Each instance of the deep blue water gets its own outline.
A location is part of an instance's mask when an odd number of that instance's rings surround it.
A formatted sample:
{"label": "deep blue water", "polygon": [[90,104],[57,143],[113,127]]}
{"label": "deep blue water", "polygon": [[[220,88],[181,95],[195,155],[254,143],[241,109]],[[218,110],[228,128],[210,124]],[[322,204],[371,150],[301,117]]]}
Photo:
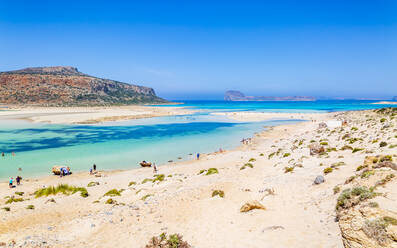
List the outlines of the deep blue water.
{"label": "deep blue water", "polygon": [[385,105],[371,104],[378,101],[360,100],[320,100],[318,101],[298,101],[294,102],[288,101],[243,101],[239,102],[235,101],[175,101],[183,104],[178,105],[164,105],[167,106],[182,106],[195,109],[205,109],[219,111],[249,111],[272,112],[332,112],[339,111],[360,110],[373,109],[394,106],[396,105]]}

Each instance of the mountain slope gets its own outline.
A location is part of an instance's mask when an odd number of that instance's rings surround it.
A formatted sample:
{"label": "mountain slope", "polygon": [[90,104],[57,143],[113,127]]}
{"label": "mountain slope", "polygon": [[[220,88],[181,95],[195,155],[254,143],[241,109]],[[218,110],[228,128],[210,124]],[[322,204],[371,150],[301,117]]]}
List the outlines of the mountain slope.
{"label": "mountain slope", "polygon": [[167,101],[156,96],[154,90],[151,88],[133,85],[112,80],[98,78],[79,72],[77,68],[71,67],[60,66],[56,67],[38,67],[0,73],[0,103],[5,104],[28,104],[58,106],[87,105],[120,105],[133,104],[156,103],[162,103]]}

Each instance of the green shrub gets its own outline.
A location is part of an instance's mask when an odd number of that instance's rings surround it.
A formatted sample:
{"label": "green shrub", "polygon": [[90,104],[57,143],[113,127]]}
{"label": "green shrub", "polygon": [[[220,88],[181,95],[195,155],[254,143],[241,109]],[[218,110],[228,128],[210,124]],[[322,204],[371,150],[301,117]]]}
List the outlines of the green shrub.
{"label": "green shrub", "polygon": [[333,189],[334,194],[336,194],[340,192],[340,187],[339,186],[335,186]]}
{"label": "green shrub", "polygon": [[375,174],[375,171],[373,170],[366,170],[368,171],[364,171],[361,175],[361,178],[366,178],[370,177],[370,176]]}
{"label": "green shrub", "polygon": [[8,212],[9,210],[10,212],[10,207],[3,207],[2,209]]}
{"label": "green shrub", "polygon": [[337,149],[333,147],[329,147],[328,149],[327,147],[327,152],[337,151]]}
{"label": "green shrub", "polygon": [[19,191],[15,192],[16,195],[23,196],[24,192],[17,192]]}
{"label": "green shrub", "polygon": [[220,190],[214,190],[212,193],[212,197],[214,197],[218,195],[222,198],[224,198],[224,191]]}
{"label": "green shrub", "polygon": [[247,163],[243,165],[240,169],[241,170],[245,169],[247,167],[253,168],[254,167],[253,164],[249,163]]}
{"label": "green shrub", "polygon": [[380,142],[379,146],[382,147],[383,147],[387,146],[387,142],[381,141],[383,142]]}
{"label": "green shrub", "polygon": [[136,185],[136,182],[132,181],[130,182],[129,182],[128,186],[131,187],[129,186]]}
{"label": "green shrub", "polygon": [[389,225],[397,225],[397,220],[391,217],[385,216],[386,217],[370,220],[366,220],[364,224],[361,229],[362,229],[365,234],[370,238],[374,240],[376,240],[379,245],[380,246],[384,246],[388,244],[389,244],[389,236],[386,229]]}
{"label": "green shrub", "polygon": [[369,202],[368,206],[369,204],[369,207],[374,208],[380,207],[378,206],[380,205],[376,202]]}
{"label": "green shrub", "polygon": [[275,154],[275,152],[272,153],[268,155],[268,159],[271,159]]}
{"label": "green shrub", "polygon": [[217,168],[210,168],[206,171],[208,172],[204,175],[208,175],[217,174],[219,173]]}
{"label": "green shrub", "polygon": [[105,192],[104,196],[119,196],[121,195],[121,191],[120,191],[116,189],[113,189],[109,190],[106,194]]}
{"label": "green shrub", "polygon": [[59,193],[66,195],[75,194],[73,193],[80,192],[81,197],[88,197],[88,190],[82,187],[70,186],[67,184],[59,184],[57,187],[51,186],[37,190],[34,192],[36,198],[44,196],[55,195]]}
{"label": "green shrub", "polygon": [[115,204],[115,201],[111,198],[110,198],[106,200],[105,204]]}
{"label": "green shrub", "polygon": [[352,151],[352,153],[354,153],[364,150],[363,148],[354,148]]}
{"label": "green shrub", "polygon": [[9,198],[5,203],[6,204],[10,204],[14,202],[21,202],[25,200],[22,198],[16,198],[13,196]]}
{"label": "green shrub", "polygon": [[260,153],[259,156],[264,156],[264,154],[262,153]]}
{"label": "green shrub", "polygon": [[332,172],[333,170],[333,168],[329,167],[328,167],[323,170],[324,174],[328,174]]}
{"label": "green shrub", "polygon": [[360,201],[364,201],[365,200],[370,199],[376,196],[376,193],[375,193],[364,186],[360,187],[356,187],[352,189],[347,189],[343,190],[339,197],[338,196],[336,208],[338,210],[342,208],[348,208],[358,204]]}
{"label": "green shrub", "polygon": [[351,144],[352,144],[358,141],[360,139],[356,138],[352,138],[348,140],[350,145]]}
{"label": "green shrub", "polygon": [[345,150],[349,150],[347,149],[352,150],[354,149],[352,147],[348,145],[344,145],[344,146],[340,149],[344,151]]}
{"label": "green shrub", "polygon": [[386,156],[382,156],[380,159],[380,162],[388,161],[392,161],[392,156],[390,155],[384,155]]}
{"label": "green shrub", "polygon": [[356,127],[352,127],[351,130],[353,131],[357,131],[359,129]]}
{"label": "green shrub", "polygon": [[255,162],[257,160],[254,158],[250,158],[248,162]]}
{"label": "green shrub", "polygon": [[148,194],[144,196],[140,199],[143,201],[144,201],[149,197],[154,196],[152,194]]}
{"label": "green shrub", "polygon": [[294,168],[295,167],[285,167],[284,169],[284,173],[286,173],[293,172]]}
{"label": "green shrub", "polygon": [[35,209],[34,205],[29,205],[25,208],[27,209],[34,210]]}
{"label": "green shrub", "polygon": [[149,248],[191,248],[191,244],[190,246],[186,241],[183,241],[182,236],[178,234],[173,234],[168,236],[168,239],[166,233],[162,233],[157,237],[152,237],[149,241],[149,243],[144,247]]}
{"label": "green shrub", "polygon": [[397,220],[391,217],[387,216],[386,216],[384,218],[383,216],[383,220],[388,224],[395,225],[397,225]]}
{"label": "green shrub", "polygon": [[331,168],[339,168],[337,167],[341,166],[345,165],[345,162],[341,161],[339,162],[333,163],[331,166]]}
{"label": "green shrub", "polygon": [[145,179],[141,182],[141,184],[145,184],[146,182],[150,182],[154,180],[152,179],[147,178]]}
{"label": "green shrub", "polygon": [[284,157],[288,157],[292,154],[288,153],[284,153],[283,157],[286,158]]}
{"label": "green shrub", "polygon": [[386,184],[387,182],[392,181],[390,180],[396,176],[394,174],[390,174],[388,175],[384,178],[376,182],[375,187],[381,186]]}
{"label": "green shrub", "polygon": [[92,182],[88,183],[87,187],[91,187],[99,185],[99,182]]}
{"label": "green shrub", "polygon": [[387,120],[385,118],[381,118],[380,121],[382,123],[383,123]]}
{"label": "green shrub", "polygon": [[153,181],[154,184],[156,181],[160,182],[164,181],[165,177],[165,175],[163,174],[158,174],[160,175],[155,175]]}
{"label": "green shrub", "polygon": [[367,168],[367,165],[359,165],[356,169],[356,171],[359,171],[365,168]]}
{"label": "green shrub", "polygon": [[325,145],[323,146],[328,145],[328,142],[324,142],[326,141],[322,142],[321,141],[320,145]]}

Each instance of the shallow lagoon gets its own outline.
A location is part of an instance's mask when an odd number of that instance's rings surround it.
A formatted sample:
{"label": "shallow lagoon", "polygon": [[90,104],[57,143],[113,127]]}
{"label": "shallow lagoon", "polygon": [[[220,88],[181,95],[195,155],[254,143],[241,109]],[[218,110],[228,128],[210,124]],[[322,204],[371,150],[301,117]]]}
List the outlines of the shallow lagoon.
{"label": "shallow lagoon", "polygon": [[[263,126],[281,125],[292,121],[275,120],[263,122],[236,122],[221,116],[210,115],[209,112],[230,111],[296,112],[324,112],[344,110],[370,109],[384,107],[388,105],[373,105],[368,101],[329,101],[307,102],[233,102],[211,101],[194,101],[179,105],[190,108],[199,109],[203,111],[192,115],[163,117],[90,125],[57,125],[30,123],[25,121],[5,120],[0,120],[0,152],[6,152],[6,157],[0,157],[0,180],[13,176],[20,175],[24,177],[48,175],[53,165],[69,165],[73,171],[88,171],[94,162],[101,169],[126,169],[139,167],[138,163],[143,160],[151,161],[159,164],[163,164],[170,160],[176,161],[194,158],[196,152],[205,153],[212,152],[220,149],[231,149],[238,146],[242,138],[250,137],[256,132],[263,130]],[[22,168],[22,172],[18,172],[18,168]],[[11,152],[17,154],[12,157]]]}
{"label": "shallow lagoon", "polygon": [[[236,147],[242,138],[251,136],[256,132],[262,130],[264,125],[268,126],[282,124],[278,121],[247,123],[231,122],[216,116],[202,115],[193,116],[161,117],[141,120],[118,122],[95,125],[63,125],[35,124],[19,121],[11,121],[3,122],[0,126],[0,151],[5,152],[6,156],[0,158],[0,178],[2,179],[19,174],[23,176],[37,176],[49,174],[53,164],[68,165],[75,171],[88,170],[95,162],[99,169],[125,169],[138,167],[140,161],[145,160],[163,164],[170,160],[176,161],[193,158],[197,152],[204,153],[216,151],[220,148],[229,149]],[[18,172],[18,168],[22,168],[22,172]],[[15,156],[10,155],[14,152]]]}

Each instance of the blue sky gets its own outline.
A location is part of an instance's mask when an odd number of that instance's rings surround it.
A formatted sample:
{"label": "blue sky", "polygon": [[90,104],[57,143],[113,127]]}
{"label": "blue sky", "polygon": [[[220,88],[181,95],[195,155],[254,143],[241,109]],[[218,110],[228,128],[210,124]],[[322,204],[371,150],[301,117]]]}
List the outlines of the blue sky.
{"label": "blue sky", "polygon": [[170,99],[222,99],[224,91],[231,89],[241,90],[248,95],[272,95],[276,96],[297,95],[361,97],[389,97],[397,94],[397,1],[364,1],[282,1],[170,1],[36,1],[0,0],[0,71],[36,66],[71,65],[90,75],[153,87],[160,96]]}

